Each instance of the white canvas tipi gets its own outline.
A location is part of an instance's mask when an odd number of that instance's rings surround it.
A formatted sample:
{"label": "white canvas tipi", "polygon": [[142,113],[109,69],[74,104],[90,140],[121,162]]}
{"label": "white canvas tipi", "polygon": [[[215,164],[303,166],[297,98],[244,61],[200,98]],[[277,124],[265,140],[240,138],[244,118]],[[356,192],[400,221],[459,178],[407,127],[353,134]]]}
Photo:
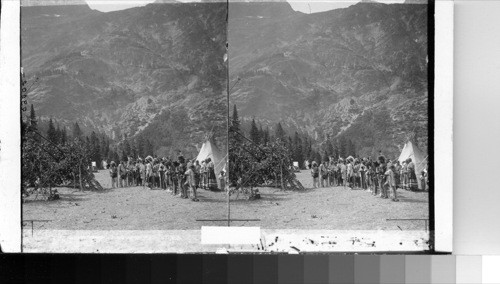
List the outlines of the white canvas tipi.
{"label": "white canvas tipi", "polygon": [[225,162],[225,157],[218,148],[212,140],[213,139],[207,139],[203,144],[196,159],[200,162],[200,163],[210,157],[214,164],[216,178],[220,173],[223,168],[224,169],[226,163]]}
{"label": "white canvas tipi", "polygon": [[419,189],[422,189],[423,187],[421,183],[420,177],[420,173],[425,169],[427,162],[427,155],[426,155],[420,150],[416,144],[410,140],[405,144],[403,149],[398,160],[401,163],[410,157],[415,165],[415,167],[418,185]]}

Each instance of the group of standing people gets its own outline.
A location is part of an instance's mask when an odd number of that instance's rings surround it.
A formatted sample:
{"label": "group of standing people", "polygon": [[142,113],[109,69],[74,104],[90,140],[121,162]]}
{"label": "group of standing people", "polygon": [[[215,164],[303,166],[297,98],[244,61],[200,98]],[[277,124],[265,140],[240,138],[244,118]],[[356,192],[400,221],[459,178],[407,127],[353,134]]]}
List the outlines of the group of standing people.
{"label": "group of standing people", "polygon": [[[134,159],[130,157],[122,160],[117,166],[113,160],[109,164],[109,171],[111,179],[112,188],[139,186],[147,187],[151,189],[161,189],[171,191],[173,196],[180,195],[181,198],[189,198],[189,190],[191,193],[193,201],[199,201],[197,193],[197,189],[216,190],[217,186],[214,163],[210,157],[200,162],[195,159],[190,160],[184,158],[180,152],[176,161],[169,158],[161,158],[149,156],[144,159],[140,158]],[[220,174],[221,180],[225,179],[223,170]]]}
{"label": "group of standing people", "polygon": [[[374,195],[383,198],[389,198],[392,192],[392,201],[400,201],[397,197],[397,188],[408,190],[418,190],[418,184],[415,164],[410,157],[402,162],[390,160],[381,155],[374,161],[370,158],[357,158],[349,157],[345,160],[341,158],[334,160],[332,156],[330,159],[319,164],[314,161],[310,164],[306,160],[306,167],[310,168],[313,181],[313,187],[343,186],[352,189],[361,189],[369,191]],[[426,168],[420,175],[421,184],[426,191],[428,183],[428,174]]]}

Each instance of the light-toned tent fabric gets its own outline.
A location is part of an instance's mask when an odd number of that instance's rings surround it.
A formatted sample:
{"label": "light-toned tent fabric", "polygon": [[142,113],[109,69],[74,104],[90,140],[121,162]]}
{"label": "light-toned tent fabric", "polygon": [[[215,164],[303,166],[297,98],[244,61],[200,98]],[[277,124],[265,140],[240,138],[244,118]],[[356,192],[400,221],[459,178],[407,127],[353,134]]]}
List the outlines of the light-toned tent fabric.
{"label": "light-toned tent fabric", "polygon": [[421,150],[418,147],[413,141],[408,141],[404,146],[399,158],[399,162],[401,163],[410,157],[415,165],[416,175],[419,189],[423,189],[420,178],[420,173],[425,169],[427,162],[427,155]]}
{"label": "light-toned tent fabric", "polygon": [[214,142],[210,139],[204,142],[202,146],[196,159],[196,160],[200,162],[200,163],[210,157],[214,164],[217,181],[219,183],[218,177],[222,169],[226,170],[226,174],[227,176],[227,171],[225,168],[226,163],[225,158],[226,157],[218,148]]}

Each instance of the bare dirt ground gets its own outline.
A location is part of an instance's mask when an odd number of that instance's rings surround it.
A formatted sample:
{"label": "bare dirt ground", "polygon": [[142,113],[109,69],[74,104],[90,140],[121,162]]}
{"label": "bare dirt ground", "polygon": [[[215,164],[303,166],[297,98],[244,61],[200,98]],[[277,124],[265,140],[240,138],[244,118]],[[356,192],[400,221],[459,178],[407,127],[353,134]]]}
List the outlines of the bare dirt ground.
{"label": "bare dirt ground", "polygon": [[[227,219],[226,193],[199,190],[200,203],[172,196],[169,192],[162,190],[152,190],[141,187],[119,188],[111,189],[107,171],[101,171],[95,176],[106,190],[98,192],[88,191],[81,192],[71,188],[58,188],[61,199],[56,201],[27,200],[23,205],[23,220],[37,219],[42,220],[50,220],[50,222],[35,222],[34,229],[68,230],[198,230],[203,226],[225,226],[227,222],[199,222],[195,219]],[[400,202],[394,202],[389,199],[380,199],[363,190],[351,190],[340,187],[320,188],[312,189],[312,180],[308,171],[298,172],[298,178],[307,189],[303,191],[281,191],[275,188],[259,188],[262,199],[249,201],[241,194],[238,199],[231,197],[231,219],[260,219],[260,221],[232,222],[236,226],[257,226],[268,229],[364,230],[426,230],[425,223],[421,221],[389,221],[385,219],[428,219],[428,193],[398,190]],[[31,229],[30,225],[24,229]]]}
{"label": "bare dirt ground", "polygon": [[61,199],[54,201],[33,200],[33,196],[23,204],[23,220],[37,219],[42,220],[50,220],[50,222],[35,222],[35,228],[41,229],[72,230],[171,230],[200,229],[202,225],[220,225],[221,222],[197,222],[196,219],[218,219],[225,218],[227,210],[226,203],[226,195],[222,192],[215,192],[204,190],[198,190],[200,202],[194,202],[189,199],[182,199],[165,190],[153,190],[142,187],[112,188],[107,170],[96,173],[96,178],[106,190],[102,191],[81,191],[71,188],[57,188]]}
{"label": "bare dirt ground", "polygon": [[81,192],[71,188],[58,188],[61,200],[53,201],[34,200],[32,195],[23,205],[23,220],[51,220],[47,222],[35,222],[33,232],[29,221],[24,223],[22,242],[24,252],[85,253],[129,253],[174,252],[178,253],[215,252],[220,246],[236,252],[260,252],[265,251],[286,252],[293,250],[314,252],[323,251],[387,251],[391,250],[420,251],[428,249],[428,235],[423,221],[385,221],[390,218],[428,218],[428,193],[400,191],[400,203],[378,198],[363,190],[350,190],[342,187],[313,189],[309,171],[298,172],[298,177],[307,189],[301,192],[284,191],[274,188],[260,188],[261,200],[248,201],[243,195],[231,197],[231,219],[261,219],[256,222],[232,222],[232,226],[257,226],[262,228],[260,244],[248,246],[228,245],[204,245],[200,243],[202,226],[226,226],[227,222],[197,222],[196,219],[227,219],[227,196],[224,192],[199,191],[200,203],[172,196],[169,192],[138,187],[110,189],[109,175],[104,170],[95,175],[105,190],[100,192],[88,191]]}
{"label": "bare dirt ground", "polygon": [[241,200],[231,202],[231,218],[260,218],[261,222],[251,222],[264,228],[283,229],[291,228],[304,229],[349,230],[426,230],[425,221],[389,221],[385,219],[428,219],[428,192],[412,192],[399,189],[398,194],[399,202],[373,196],[370,192],[362,190],[352,190],[342,187],[312,188],[312,180],[309,171],[302,171],[296,175],[306,189],[305,191],[281,191],[275,188],[259,188],[262,199],[250,202]]}

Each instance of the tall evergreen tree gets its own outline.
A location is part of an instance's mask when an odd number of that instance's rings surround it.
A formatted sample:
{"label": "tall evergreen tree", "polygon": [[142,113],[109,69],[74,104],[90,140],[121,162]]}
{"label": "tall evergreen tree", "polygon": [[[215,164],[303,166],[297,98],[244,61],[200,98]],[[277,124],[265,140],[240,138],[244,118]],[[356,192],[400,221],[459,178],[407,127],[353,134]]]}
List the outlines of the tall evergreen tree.
{"label": "tall evergreen tree", "polygon": [[230,128],[231,127],[233,131],[240,132],[240,125],[241,123],[239,119],[236,105],[233,105],[233,112],[231,122]]}
{"label": "tall evergreen tree", "polygon": [[97,135],[94,131],[92,131],[90,139],[91,149],[91,156],[93,162],[94,160],[99,168],[102,160],[101,155],[100,144],[99,139]]}
{"label": "tall evergreen tree", "polygon": [[74,126],[73,127],[73,138],[76,138],[81,139],[82,137],[82,132],[79,126],[78,122],[75,122]]}
{"label": "tall evergreen tree", "polygon": [[333,150],[332,156],[336,159],[338,159],[339,155],[340,155],[339,152],[339,147],[336,140],[331,140],[330,142],[332,146]]}
{"label": "tall evergreen tree", "polygon": [[316,161],[317,159],[318,163],[321,163],[323,159],[321,158],[323,158],[321,154],[318,152],[316,152]]}
{"label": "tall evergreen tree", "polygon": [[348,155],[355,156],[356,156],[356,149],[355,145],[352,140],[349,139],[347,142],[347,149]]}
{"label": "tall evergreen tree", "polygon": [[260,138],[259,131],[255,122],[255,119],[252,119],[251,127],[250,132],[250,138],[254,143],[259,144],[260,144]]}
{"label": "tall evergreen tree", "polygon": [[282,127],[281,123],[279,122],[277,125],[275,133],[276,137],[276,139],[280,139],[282,142],[286,143],[285,136],[286,134]]}
{"label": "tall evergreen tree", "polygon": [[128,157],[127,152],[126,154],[124,150],[122,150],[120,158],[120,161],[127,161],[128,159]]}
{"label": "tall evergreen tree", "polygon": [[264,135],[265,137],[265,133],[262,127],[262,124],[259,124],[259,139],[260,144],[265,144],[264,137],[265,139]]}
{"label": "tall evergreen tree", "polygon": [[154,156],[154,147],[150,140],[148,138],[145,142],[145,155],[149,155]]}
{"label": "tall evergreen tree", "polygon": [[35,112],[33,104],[31,104],[30,113],[30,125],[35,131],[37,128],[37,121]]}
{"label": "tall evergreen tree", "polygon": [[58,134],[53,122],[52,117],[51,119],[50,117],[49,124],[47,132],[47,138],[52,142],[56,144],[58,143]]}
{"label": "tall evergreen tree", "polygon": [[348,148],[347,141],[345,137],[341,136],[339,140],[339,153],[342,158],[346,158],[349,154],[348,152]]}
{"label": "tall evergreen tree", "polygon": [[131,147],[131,151],[130,155],[135,159],[138,157],[138,153],[137,149],[136,144],[132,143],[130,147]]}
{"label": "tall evergreen tree", "polygon": [[66,127],[63,127],[61,130],[61,139],[60,141],[62,145],[63,143],[63,145],[67,143],[67,136]]}
{"label": "tall evergreen tree", "polygon": [[124,141],[123,142],[123,150],[127,156],[127,157],[131,155],[132,153],[130,144],[127,138],[125,137]]}
{"label": "tall evergreen tree", "polygon": [[118,153],[118,149],[115,149],[115,150],[111,152],[112,159],[111,160],[118,164],[120,162],[120,158]]}
{"label": "tall evergreen tree", "polygon": [[145,142],[143,137],[141,136],[140,135],[136,141],[136,145],[138,156],[143,158],[147,155],[145,149]]}
{"label": "tall evergreen tree", "polygon": [[289,136],[288,135],[287,140],[286,146],[290,154],[291,157],[293,153],[293,141],[291,136]]}
{"label": "tall evergreen tree", "polygon": [[107,158],[108,156],[108,152],[109,150],[107,146],[107,138],[105,134],[101,134],[100,137],[99,142],[100,140],[100,154],[102,158]]}
{"label": "tall evergreen tree", "polygon": [[263,144],[266,144],[270,142],[270,137],[269,128],[267,125],[266,128],[263,133]]}
{"label": "tall evergreen tree", "polygon": [[90,139],[89,136],[85,136],[85,146],[88,151],[91,151],[92,148],[91,147]]}
{"label": "tall evergreen tree", "polygon": [[295,132],[294,139],[293,153],[293,157],[295,161],[299,162],[299,166],[303,164],[303,153],[302,146],[303,148],[302,141],[302,140],[299,135],[298,132]]}
{"label": "tall evergreen tree", "polygon": [[335,155],[334,151],[334,147],[331,140],[328,138],[326,142],[326,151],[325,151],[327,156],[329,157],[331,156],[335,156],[334,153]]}
{"label": "tall evergreen tree", "polygon": [[61,129],[58,123],[56,128],[57,138],[57,143],[62,145],[63,143],[64,145],[63,140],[63,132],[62,127]]}

